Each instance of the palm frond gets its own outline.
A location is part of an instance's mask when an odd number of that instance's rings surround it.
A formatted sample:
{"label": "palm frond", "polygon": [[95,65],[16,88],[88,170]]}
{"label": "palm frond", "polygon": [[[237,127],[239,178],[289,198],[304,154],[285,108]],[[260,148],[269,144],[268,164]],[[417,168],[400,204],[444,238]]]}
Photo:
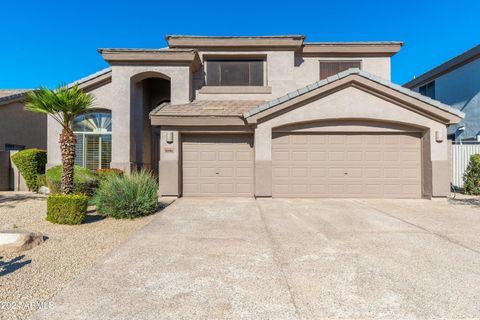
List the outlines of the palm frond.
{"label": "palm frond", "polygon": [[74,118],[79,115],[88,111],[93,106],[94,102],[93,96],[84,92],[76,84],[70,87],[64,85],[59,87],[55,90],[52,90],[45,87],[41,87],[38,89],[27,93],[25,108],[30,111],[49,114],[54,119],[64,127],[71,127],[73,123]]}

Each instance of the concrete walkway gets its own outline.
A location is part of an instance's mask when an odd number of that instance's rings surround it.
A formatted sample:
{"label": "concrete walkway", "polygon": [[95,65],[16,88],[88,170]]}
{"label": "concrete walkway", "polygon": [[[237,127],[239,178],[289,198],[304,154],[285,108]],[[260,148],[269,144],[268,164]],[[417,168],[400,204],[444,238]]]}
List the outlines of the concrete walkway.
{"label": "concrete walkway", "polygon": [[424,200],[357,200],[201,199],[185,198],[177,201],[159,215],[149,224],[111,253],[57,296],[52,309],[40,310],[33,319],[239,319],[397,318],[475,318],[480,316],[480,210],[472,206]]}

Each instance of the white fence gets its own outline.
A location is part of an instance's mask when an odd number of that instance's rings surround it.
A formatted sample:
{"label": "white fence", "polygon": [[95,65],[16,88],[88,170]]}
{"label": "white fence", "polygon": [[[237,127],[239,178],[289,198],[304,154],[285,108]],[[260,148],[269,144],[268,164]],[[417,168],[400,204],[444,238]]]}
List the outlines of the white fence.
{"label": "white fence", "polygon": [[480,153],[480,144],[453,144],[452,147],[452,184],[457,187],[463,187],[463,176],[467,167],[469,160],[471,155],[475,154]]}

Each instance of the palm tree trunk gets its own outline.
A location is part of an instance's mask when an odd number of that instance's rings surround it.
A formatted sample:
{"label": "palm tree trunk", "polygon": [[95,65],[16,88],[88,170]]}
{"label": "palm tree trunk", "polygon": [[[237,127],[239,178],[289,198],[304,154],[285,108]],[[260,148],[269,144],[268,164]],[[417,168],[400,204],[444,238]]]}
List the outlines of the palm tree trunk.
{"label": "palm tree trunk", "polygon": [[75,150],[76,138],[72,130],[68,127],[64,127],[60,135],[60,144],[62,160],[62,184],[61,186],[63,194],[72,194],[74,190],[74,172]]}

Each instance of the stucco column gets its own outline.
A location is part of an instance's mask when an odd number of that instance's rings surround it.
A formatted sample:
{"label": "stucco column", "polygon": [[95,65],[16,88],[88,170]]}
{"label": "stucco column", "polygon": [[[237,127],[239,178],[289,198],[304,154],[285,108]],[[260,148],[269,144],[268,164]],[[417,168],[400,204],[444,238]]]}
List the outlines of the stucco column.
{"label": "stucco column", "polygon": [[272,130],[268,127],[260,127],[255,128],[254,142],[255,152],[255,196],[260,197],[272,197],[272,145]]}
{"label": "stucco column", "polygon": [[171,84],[171,103],[175,105],[176,104],[185,104],[190,102],[192,97],[192,74],[189,67],[178,67],[171,70],[170,78]]}
{"label": "stucco column", "polygon": [[[447,135],[447,131],[445,126],[439,127],[430,130],[431,152],[431,157],[432,197],[447,197],[450,192],[451,168],[449,158],[449,149]],[[442,136],[442,141],[437,141],[437,135]]]}
{"label": "stucco column", "polygon": [[159,193],[163,196],[179,196],[180,192],[179,174],[180,158],[179,156],[180,136],[179,132],[174,130],[161,130],[160,135],[160,150],[159,173]]}
{"label": "stucco column", "polygon": [[135,135],[132,129],[132,121],[133,116],[131,113],[131,86],[130,75],[122,70],[122,67],[112,67],[112,94],[111,98],[112,112],[112,151],[111,168],[118,168],[128,172],[134,167],[132,156],[133,156],[135,151],[134,147]]}
{"label": "stucco column", "polygon": [[60,124],[51,117],[49,115],[47,118],[47,163],[46,167],[47,169],[54,166],[61,164],[61,154],[59,141],[60,139],[60,135],[62,128]]}

